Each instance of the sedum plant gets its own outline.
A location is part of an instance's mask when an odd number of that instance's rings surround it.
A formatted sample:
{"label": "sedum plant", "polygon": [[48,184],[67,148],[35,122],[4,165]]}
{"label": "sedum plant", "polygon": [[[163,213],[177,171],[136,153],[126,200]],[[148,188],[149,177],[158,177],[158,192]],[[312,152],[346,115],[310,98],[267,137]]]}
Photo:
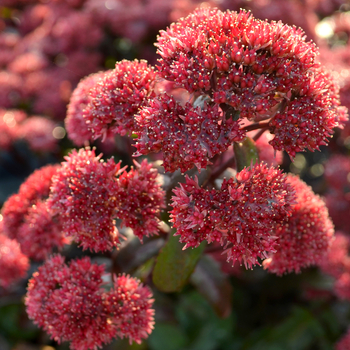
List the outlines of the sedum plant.
{"label": "sedum plant", "polygon": [[[297,152],[318,150],[347,119],[347,109],[340,106],[338,86],[317,60],[318,50],[314,43],[306,41],[303,30],[280,23],[257,20],[249,11],[234,12],[205,8],[199,9],[160,32],[156,45],[160,57],[155,68],[143,60],[117,62],[113,70],[97,73],[83,79],[71,97],[66,120],[68,135],[81,149],[72,151],[60,165],[43,168],[34,173],[4,205],[2,231],[21,245],[23,252],[31,258],[45,261],[29,281],[25,302],[29,317],[56,341],[69,341],[72,350],[96,349],[118,337],[140,342],[150,334],[154,326],[154,315],[152,289],[167,292],[180,291],[187,282],[200,258],[212,247],[221,252],[229,265],[244,265],[248,270],[261,265],[269,272],[279,275],[292,272],[299,273],[304,267],[321,264],[334,238],[334,229],[324,202],[297,176],[283,173],[276,165],[274,154],[285,150],[293,160]],[[124,273],[121,263],[126,246],[125,228],[131,228],[134,236],[128,240],[140,240],[150,248],[148,254],[134,263],[139,266],[155,256],[148,277],[143,281]],[[73,259],[67,263],[62,255],[52,253],[73,242],[77,243],[86,254],[102,254],[113,261],[111,274],[87,257]],[[103,140],[115,138],[124,143],[123,161],[105,160],[88,144],[99,138]],[[23,263],[18,269],[19,278],[27,265]],[[4,285],[9,279],[0,277]]]}

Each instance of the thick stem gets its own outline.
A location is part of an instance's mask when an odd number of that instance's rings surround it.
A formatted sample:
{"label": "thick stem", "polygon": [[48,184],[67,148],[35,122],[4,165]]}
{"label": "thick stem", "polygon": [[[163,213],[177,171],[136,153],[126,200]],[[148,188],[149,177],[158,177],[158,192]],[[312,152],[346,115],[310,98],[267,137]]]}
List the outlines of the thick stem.
{"label": "thick stem", "polygon": [[265,122],[263,123],[257,123],[248,125],[243,128],[243,130],[245,130],[247,132],[259,129],[264,129],[269,128],[269,122]]}
{"label": "thick stem", "polygon": [[233,166],[235,163],[235,155],[234,155],[225,162],[219,165],[220,166],[213,171],[213,172],[206,180],[203,184],[203,187],[207,186],[208,184],[212,184],[227,168]]}
{"label": "thick stem", "polygon": [[252,139],[253,139],[255,143],[262,135],[262,134],[268,129],[264,128],[262,129],[258,132],[256,134]]}

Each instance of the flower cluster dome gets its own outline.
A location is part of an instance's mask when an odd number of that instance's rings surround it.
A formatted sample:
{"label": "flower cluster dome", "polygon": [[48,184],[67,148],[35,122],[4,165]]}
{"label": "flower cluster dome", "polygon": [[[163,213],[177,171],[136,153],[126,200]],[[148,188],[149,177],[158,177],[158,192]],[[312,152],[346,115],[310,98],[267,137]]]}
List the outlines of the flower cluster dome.
{"label": "flower cluster dome", "polygon": [[171,215],[174,226],[177,230],[176,235],[180,235],[180,242],[186,243],[185,248],[198,246],[202,241],[219,242],[224,248],[227,255],[227,261],[244,263],[249,268],[258,263],[258,258],[265,259],[268,253],[276,251],[276,238],[275,231],[279,222],[284,222],[291,212],[295,199],[293,187],[288,183],[281,171],[272,167],[268,167],[263,162],[249,168],[245,168],[234,177],[223,181],[220,191],[201,188],[196,180],[186,177],[186,183],[175,189],[171,204],[173,208]]}
{"label": "flower cluster dome", "polygon": [[64,258],[60,255],[55,255],[48,259],[33,275],[29,282],[27,294],[25,300],[28,315],[37,325],[41,327],[55,340],[59,343],[63,341],[71,341],[71,350],[94,350],[103,345],[111,342],[113,337],[128,337],[132,341],[141,342],[142,338],[147,338],[152,331],[154,322],[153,318],[154,312],[152,308],[153,301],[151,291],[146,287],[141,285],[140,281],[127,275],[116,276],[113,288],[107,292],[104,286],[103,278],[104,272],[104,267],[93,263],[86,257],[72,261],[67,265]]}

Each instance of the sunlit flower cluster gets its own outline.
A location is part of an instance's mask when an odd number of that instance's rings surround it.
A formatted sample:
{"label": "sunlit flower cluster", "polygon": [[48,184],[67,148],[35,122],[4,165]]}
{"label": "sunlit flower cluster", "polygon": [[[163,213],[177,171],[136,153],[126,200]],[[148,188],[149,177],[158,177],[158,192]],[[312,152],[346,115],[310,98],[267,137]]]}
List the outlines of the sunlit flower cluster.
{"label": "sunlit flower cluster", "polygon": [[344,121],[346,113],[344,109],[339,107],[339,94],[328,74],[323,71],[316,60],[317,51],[313,42],[306,42],[303,31],[278,22],[268,22],[255,19],[249,12],[222,12],[216,9],[198,9],[187,17],[175,22],[165,31],[161,31],[157,44],[160,57],[158,69],[161,76],[194,94],[208,95],[211,101],[232,115],[255,122],[266,120],[270,130],[276,137],[269,143],[277,150],[286,150],[292,158],[296,153],[307,149],[314,150],[327,143],[327,139],[331,136],[333,128],[339,125],[340,120]]}
{"label": "sunlit flower cluster", "polygon": [[323,200],[312,191],[311,187],[295,176],[291,174],[287,176],[287,181],[295,190],[297,204],[292,208],[291,215],[286,222],[278,222],[275,228],[275,234],[278,239],[278,243],[277,252],[263,262],[265,268],[270,272],[280,275],[293,272],[299,273],[302,268],[319,263],[325,258],[328,250],[333,239],[334,231],[333,224],[329,217],[327,208]]}
{"label": "sunlit flower cluster", "polygon": [[62,248],[64,244],[69,242],[62,233],[62,228],[60,220],[49,212],[46,203],[46,199],[48,198],[53,175],[58,171],[59,165],[48,165],[34,172],[21,186],[18,193],[11,196],[4,204],[2,209],[3,221],[3,231],[9,237],[18,241],[24,254],[33,259],[38,260],[44,259],[51,253],[54,248]]}
{"label": "sunlit flower cluster", "polygon": [[53,179],[50,196],[48,200],[48,206],[51,212],[59,216],[63,226],[63,230],[67,237],[71,237],[85,249],[89,249],[96,252],[110,250],[119,245],[119,235],[116,225],[115,218],[121,219],[123,225],[132,228],[137,236],[141,239],[143,235],[152,235],[158,233],[159,214],[164,205],[164,194],[156,180],[158,174],[146,160],[139,164],[135,162],[136,168],[127,172],[124,168],[120,169],[120,163],[116,164],[113,158],[105,162],[101,159],[102,155],[96,156],[94,149],[85,148],[78,151],[74,150],[65,158],[66,160]]}
{"label": "sunlit flower cluster", "polygon": [[249,168],[245,168],[234,177],[223,182],[220,190],[209,190],[199,187],[198,182],[187,177],[186,184],[180,184],[180,188],[174,190],[171,215],[174,226],[177,230],[176,234],[181,235],[180,241],[186,243],[186,247],[196,247],[204,240],[211,242],[217,241],[224,247],[228,261],[244,263],[247,268],[260,263],[257,258],[266,259],[268,253],[276,251],[276,237],[275,233],[277,225],[284,222],[291,212],[295,200],[293,187],[287,183],[284,175],[278,170],[273,167],[269,168],[262,163]]}
{"label": "sunlit flower cluster", "polygon": [[153,327],[153,317],[154,311],[152,307],[153,302],[151,290],[141,285],[139,280],[123,275],[115,278],[114,287],[109,291],[105,291],[103,279],[104,267],[92,263],[88,257],[77,260],[72,260],[67,266],[62,256],[56,255],[47,260],[32,277],[29,282],[25,303],[29,317],[39,326],[43,328],[51,337],[59,343],[63,341],[71,341],[71,350],[92,350],[110,342],[116,336],[129,338],[130,342],[135,341],[140,343],[142,339],[147,338]]}
{"label": "sunlit flower cluster", "polygon": [[1,265],[0,274],[0,286],[5,288],[15,283],[22,278],[26,277],[26,273],[29,268],[29,264],[27,256],[23,254],[17,241],[13,239],[10,239],[6,236],[0,231],[0,267]]}
{"label": "sunlit flower cluster", "polygon": [[106,73],[100,81],[96,82],[94,87],[90,91],[89,102],[83,112],[83,116],[90,131],[95,139],[101,137],[105,138],[109,130],[114,134],[118,134],[122,135],[129,134],[138,129],[134,117],[134,116],[145,103],[148,98],[154,96],[153,87],[154,89],[156,75],[152,67],[147,64],[145,60],[137,61],[138,60],[130,61],[124,60],[116,63],[115,69]]}

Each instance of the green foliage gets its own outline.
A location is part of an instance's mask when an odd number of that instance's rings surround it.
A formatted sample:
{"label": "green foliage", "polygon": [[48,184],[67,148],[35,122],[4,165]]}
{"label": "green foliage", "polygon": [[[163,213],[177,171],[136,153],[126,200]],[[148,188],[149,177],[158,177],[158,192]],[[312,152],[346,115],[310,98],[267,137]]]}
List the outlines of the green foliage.
{"label": "green foliage", "polygon": [[234,143],[234,150],[236,159],[236,163],[237,171],[240,171],[249,166],[252,164],[254,164],[259,161],[259,157],[257,149],[255,145],[255,143],[251,138],[247,137],[241,142],[239,143]]}
{"label": "green foliage", "polygon": [[153,271],[153,281],[155,285],[160,291],[167,292],[177,292],[182,290],[194,269],[205,247],[204,242],[197,248],[183,250],[183,244],[179,243],[179,237],[170,234],[167,242],[160,252],[157,258],[156,264]]}

